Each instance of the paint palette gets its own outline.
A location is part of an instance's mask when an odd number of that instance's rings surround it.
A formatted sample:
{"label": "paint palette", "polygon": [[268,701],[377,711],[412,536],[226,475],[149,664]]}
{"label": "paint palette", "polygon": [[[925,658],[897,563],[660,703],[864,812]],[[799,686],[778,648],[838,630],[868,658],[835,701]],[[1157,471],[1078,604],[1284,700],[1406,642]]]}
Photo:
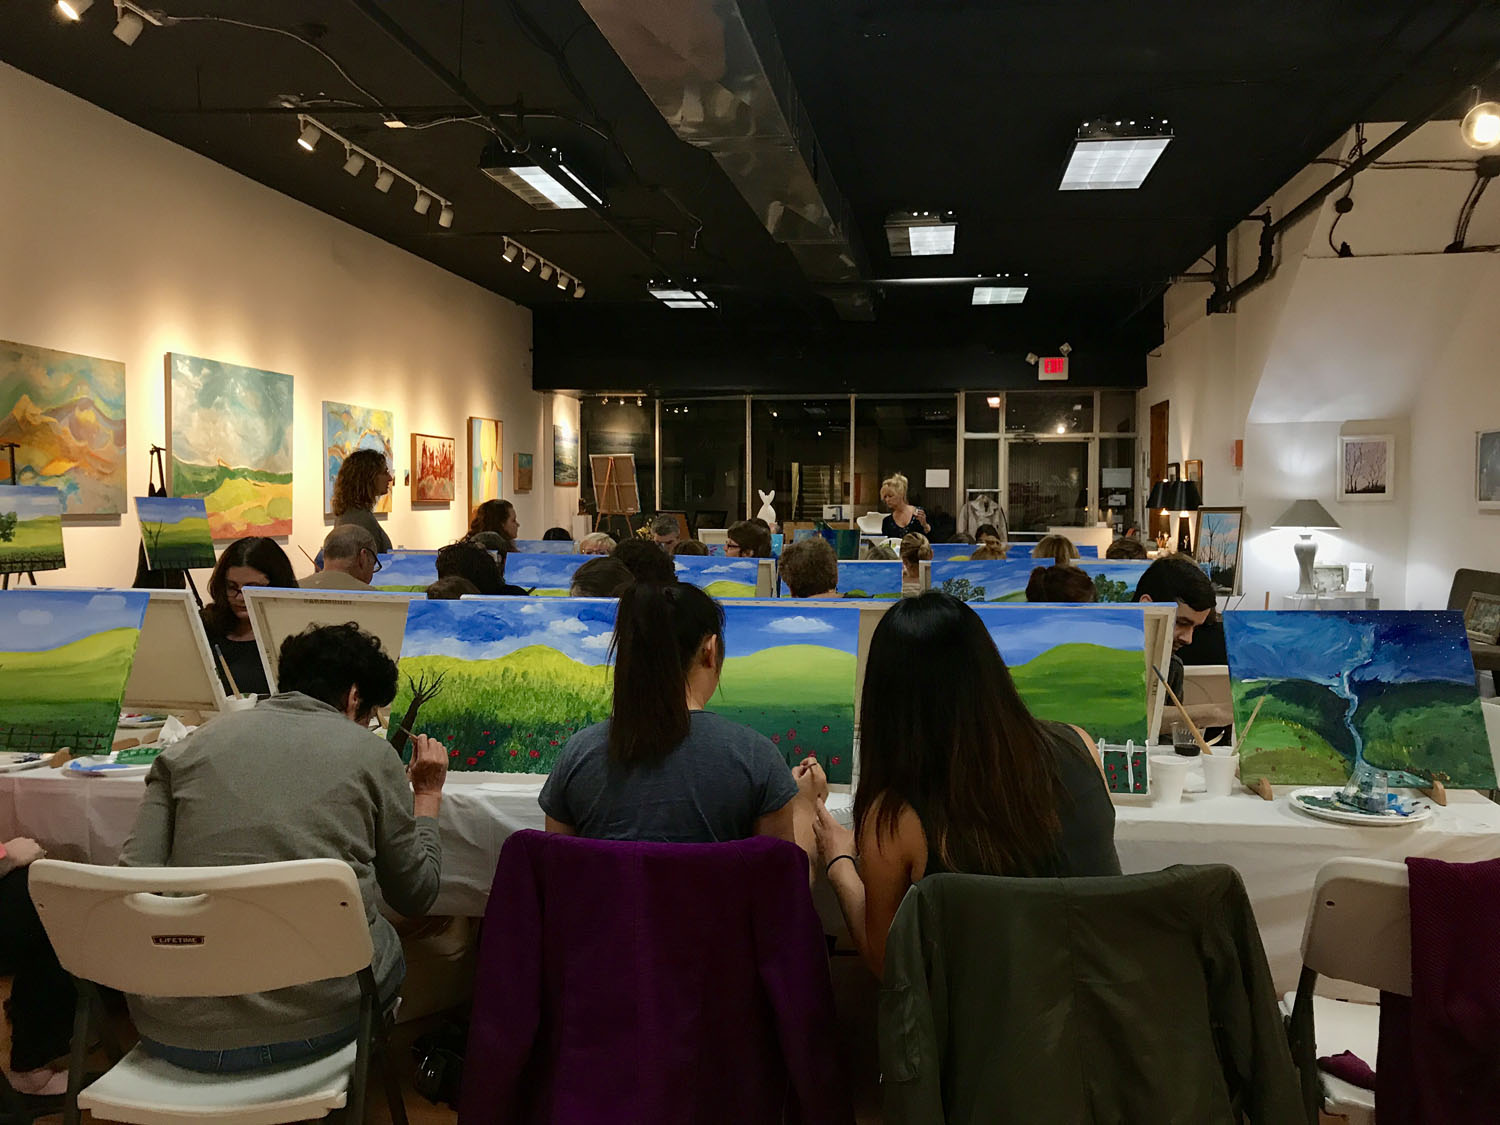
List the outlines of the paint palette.
{"label": "paint palette", "polygon": [[1398,827],[1416,823],[1432,818],[1434,810],[1431,803],[1420,799],[1412,800],[1413,811],[1407,814],[1390,811],[1376,813],[1363,811],[1341,802],[1337,799],[1342,787],[1311,787],[1297,790],[1287,798],[1291,806],[1312,817],[1337,823],[1376,827]]}

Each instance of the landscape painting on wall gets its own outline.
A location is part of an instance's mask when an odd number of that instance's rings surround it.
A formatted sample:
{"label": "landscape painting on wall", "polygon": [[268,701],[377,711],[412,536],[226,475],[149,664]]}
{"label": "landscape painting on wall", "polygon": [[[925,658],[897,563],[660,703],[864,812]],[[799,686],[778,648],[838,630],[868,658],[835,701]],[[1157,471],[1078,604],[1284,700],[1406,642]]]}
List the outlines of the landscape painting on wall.
{"label": "landscape painting on wall", "polygon": [[[326,401],[322,403],[325,467],[325,514],[333,515],[332,500],[335,481],[345,458],[358,449],[374,449],[384,456],[388,470],[393,470],[394,418],[391,411]],[[376,502],[372,510],[378,513],[388,513],[391,509],[391,490],[387,490]]]}
{"label": "landscape painting on wall", "polygon": [[454,438],[413,433],[412,438],[412,500],[419,503],[450,502],[455,498],[456,489],[455,472],[456,442]]}
{"label": "landscape painting on wall", "polygon": [[422,703],[411,730],[438,739],[448,750],[451,770],[548,774],[572,733],[609,717],[613,680],[606,664],[616,609],[613,599],[517,600],[416,600],[410,605],[402,644],[397,695],[391,707],[393,732],[407,714],[415,687],[436,690],[432,698]]}
{"label": "landscape painting on wall", "polygon": [[1079,725],[1094,738],[1122,744],[1130,738],[1143,745],[1148,733],[1148,713],[1145,611],[1109,610],[1042,604],[976,607],[1010,671],[1018,692],[1036,717]]}
{"label": "landscape painting on wall", "polygon": [[65,566],[60,495],[57,489],[49,486],[0,486],[0,573],[7,574],[59,569]]}
{"label": "landscape painting on wall", "polygon": [[217,540],[254,536],[288,536],[292,529],[293,446],[293,380],[291,376],[185,355],[167,354],[168,451],[174,497],[204,497],[212,536]]}
{"label": "landscape painting on wall", "polygon": [[469,474],[468,505],[471,513],[480,504],[488,500],[501,498],[503,478],[503,423],[498,420],[471,416],[468,420],[468,456]]}
{"label": "landscape painting on wall", "polygon": [[[125,366],[118,362],[0,340],[0,447],[15,442],[16,484],[47,486],[57,489],[64,515],[115,515],[125,511],[126,472],[125,461],[126,418]],[[0,455],[0,479],[9,480],[9,459]]]}
{"label": "landscape painting on wall", "polygon": [[1500,511],[1500,430],[1477,433],[1476,438],[1476,499],[1480,510]]}
{"label": "landscape painting on wall", "polygon": [[212,568],[216,562],[205,503],[202,498],[161,497],[135,497],[135,504],[148,565],[153,570],[176,570]]}
{"label": "landscape painting on wall", "polygon": [[76,754],[107,753],[113,741],[123,696],[150,597],[145,591],[76,591],[27,588],[0,594],[0,751],[50,753],[67,747]]}
{"label": "landscape painting on wall", "polygon": [[1206,508],[1198,510],[1199,528],[1196,538],[1196,560],[1206,567],[1209,578],[1217,590],[1233,593],[1239,592],[1240,586],[1239,566],[1243,533],[1243,508]]}
{"label": "landscape painting on wall", "polygon": [[860,614],[858,607],[836,602],[779,604],[775,601],[725,602],[725,658],[719,688],[707,708],[769,737],[791,766],[810,755],[817,756],[832,784],[849,784],[852,779],[852,753],[855,717],[855,686]]}
{"label": "landscape painting on wall", "polygon": [[1394,495],[1395,453],[1394,437],[1390,435],[1345,435],[1340,437],[1338,495],[1339,501],[1374,500],[1388,500]]}
{"label": "landscape painting on wall", "polygon": [[1430,773],[1446,774],[1449,788],[1494,788],[1495,776],[1461,613],[1433,611],[1251,612],[1223,614],[1236,721],[1244,725],[1259,700],[1265,701],[1241,753],[1243,777],[1267,777],[1273,784],[1342,784],[1360,762],[1388,772],[1391,786],[1423,784]]}
{"label": "landscape painting on wall", "polygon": [[939,560],[935,558],[931,567],[931,588],[942,591],[967,602],[1025,602],[1025,589],[1037,561],[1030,559],[979,560]]}
{"label": "landscape painting on wall", "polygon": [[514,471],[515,475],[514,492],[519,493],[528,493],[532,491],[534,473],[533,454],[517,452],[514,456],[515,460]]}
{"label": "landscape painting on wall", "polygon": [[553,482],[555,486],[577,486],[579,482],[579,446],[577,432],[555,423],[553,429]]}
{"label": "landscape painting on wall", "polygon": [[720,558],[680,555],[673,559],[678,580],[698,586],[713,598],[754,598],[757,594],[759,559]]}

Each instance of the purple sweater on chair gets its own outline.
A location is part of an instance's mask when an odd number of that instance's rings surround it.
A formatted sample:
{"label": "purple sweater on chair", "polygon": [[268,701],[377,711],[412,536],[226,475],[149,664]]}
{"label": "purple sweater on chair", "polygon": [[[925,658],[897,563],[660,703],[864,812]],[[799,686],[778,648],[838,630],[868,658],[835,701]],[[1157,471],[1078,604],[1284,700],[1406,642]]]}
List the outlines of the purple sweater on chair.
{"label": "purple sweater on chair", "polygon": [[835,1057],[833,1004],[824,937],[809,894],[806,855],[791,843],[764,838],[704,845],[595,841],[523,830],[511,836],[502,850],[486,913],[459,1113],[460,1125],[679,1125],[800,1122],[804,1125],[852,1125],[847,1088]]}

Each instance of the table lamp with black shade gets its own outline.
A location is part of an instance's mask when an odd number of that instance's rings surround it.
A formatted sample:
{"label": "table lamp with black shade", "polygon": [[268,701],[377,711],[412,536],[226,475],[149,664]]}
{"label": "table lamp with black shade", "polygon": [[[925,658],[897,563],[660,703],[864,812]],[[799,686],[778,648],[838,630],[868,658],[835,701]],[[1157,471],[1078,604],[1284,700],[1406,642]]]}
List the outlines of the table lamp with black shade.
{"label": "table lamp with black shade", "polygon": [[1164,482],[1160,507],[1176,514],[1178,525],[1178,552],[1191,556],[1193,550],[1191,519],[1185,518],[1201,507],[1201,494],[1196,482],[1185,480]]}
{"label": "table lamp with black shade", "polygon": [[1301,595],[1317,594],[1313,571],[1317,547],[1312,538],[1312,532],[1316,530],[1338,530],[1340,526],[1321,504],[1313,499],[1298,499],[1270,526],[1276,529],[1289,528],[1297,530],[1301,536],[1293,546],[1299,569],[1299,584],[1296,594]]}

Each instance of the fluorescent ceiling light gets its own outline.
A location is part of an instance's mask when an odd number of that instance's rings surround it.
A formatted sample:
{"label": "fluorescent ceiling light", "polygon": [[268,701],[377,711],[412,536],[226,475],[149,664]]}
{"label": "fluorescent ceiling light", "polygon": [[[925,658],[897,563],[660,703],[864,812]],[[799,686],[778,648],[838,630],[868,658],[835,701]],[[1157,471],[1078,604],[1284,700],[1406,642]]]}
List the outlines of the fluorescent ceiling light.
{"label": "fluorescent ceiling light", "polygon": [[955,250],[957,225],[952,212],[894,212],[886,218],[885,227],[890,253],[895,256],[919,256],[952,255]]}
{"label": "fluorescent ceiling light", "polygon": [[648,289],[649,293],[668,307],[676,309],[710,309],[718,307],[702,290],[689,290],[678,288],[665,288],[653,287]]}
{"label": "fluorescent ceiling light", "polygon": [[1028,292],[1028,287],[998,286],[976,286],[973,290],[971,304],[976,305],[1009,304],[1019,304],[1024,300]]}
{"label": "fluorescent ceiling light", "polygon": [[525,153],[507,153],[497,146],[489,146],[481,157],[480,167],[485,174],[536,209],[582,209],[589,206],[588,200],[601,207],[604,201],[564,164],[555,150],[549,153],[557,174],[543,167]]}
{"label": "fluorescent ceiling light", "polygon": [[1174,136],[1165,119],[1143,118],[1138,120],[1098,120],[1084,123],[1077,132],[1068,163],[1059,186],[1059,190],[1126,190],[1140,188]]}

